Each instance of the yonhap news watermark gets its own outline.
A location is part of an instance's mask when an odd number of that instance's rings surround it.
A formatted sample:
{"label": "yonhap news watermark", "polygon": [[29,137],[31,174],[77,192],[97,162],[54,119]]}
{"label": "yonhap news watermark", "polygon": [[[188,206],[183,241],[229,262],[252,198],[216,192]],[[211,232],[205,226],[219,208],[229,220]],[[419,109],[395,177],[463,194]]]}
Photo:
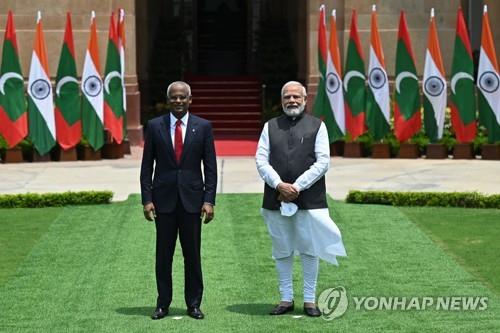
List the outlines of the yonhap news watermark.
{"label": "yonhap news watermark", "polygon": [[488,309],[488,297],[484,296],[356,296],[348,297],[347,291],[343,286],[333,288],[329,288],[320,293],[318,300],[318,306],[322,314],[323,319],[330,320],[341,317],[347,310],[350,307],[355,310],[372,311],[423,311],[427,310],[442,311],[483,311]]}

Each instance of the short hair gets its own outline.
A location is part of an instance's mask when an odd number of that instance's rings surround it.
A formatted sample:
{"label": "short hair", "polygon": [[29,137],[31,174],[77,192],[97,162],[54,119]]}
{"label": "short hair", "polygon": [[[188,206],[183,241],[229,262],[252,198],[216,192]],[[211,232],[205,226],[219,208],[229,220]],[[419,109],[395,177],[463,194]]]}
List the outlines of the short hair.
{"label": "short hair", "polygon": [[167,99],[169,96],[171,88],[175,85],[181,85],[187,88],[188,93],[188,97],[191,97],[191,89],[189,85],[186,82],[182,81],[174,81],[168,86],[167,91]]}
{"label": "short hair", "polygon": [[307,97],[307,95],[306,88],[300,82],[296,81],[288,81],[288,82],[284,84],[281,90],[281,97],[283,97],[285,89],[286,88],[291,85],[297,85],[301,87],[302,89],[302,91],[303,97]]}

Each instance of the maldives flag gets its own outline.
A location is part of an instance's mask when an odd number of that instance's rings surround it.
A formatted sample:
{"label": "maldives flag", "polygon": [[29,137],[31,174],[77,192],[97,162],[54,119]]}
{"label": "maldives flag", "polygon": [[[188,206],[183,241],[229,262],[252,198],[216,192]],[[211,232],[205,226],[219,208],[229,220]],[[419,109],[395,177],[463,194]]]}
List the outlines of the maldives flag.
{"label": "maldives flag", "polygon": [[424,104],[424,118],[425,132],[432,142],[436,142],[442,138],[446,105],[446,85],[444,69],[440,50],[434,14],[434,10],[432,7],[429,27],[428,42],[425,59],[423,80]]}
{"label": "maldives flag", "polygon": [[119,52],[120,56],[121,72],[122,85],[123,93],[123,135],[124,139],[127,135],[127,121],[126,110],[127,110],[125,78],[125,49],[126,45],[125,26],[125,13],[124,9],[119,9],[118,32]]}
{"label": "maldives flag", "polygon": [[397,43],[396,62],[394,120],[395,134],[399,141],[403,142],[409,139],[420,130],[421,126],[420,100],[419,85],[416,70],[415,60],[404,12],[401,11],[399,23],[398,39]]}
{"label": "maldives flag", "polygon": [[109,29],[109,37],[105,69],[104,90],[104,126],[109,132],[114,141],[116,141],[119,145],[123,140],[123,89],[122,84],[120,59],[119,50],[119,45],[117,27],[114,20],[114,13],[111,14]]}
{"label": "maldives flag", "polygon": [[376,10],[376,6],[373,4],[371,18],[371,39],[369,65],[369,75],[368,79],[369,87],[367,95],[367,105],[366,109],[367,115],[367,124],[369,129],[375,140],[380,140],[390,131],[390,104],[389,85],[385,65],[383,52],[378,29]]}
{"label": "maldives flag", "polygon": [[488,134],[488,140],[491,144],[500,140],[500,80],[498,64],[487,12],[487,7],[485,4],[484,9],[482,25],[481,47],[479,63],[477,84],[479,89],[478,99],[479,119],[481,124],[486,127]]}
{"label": "maldives flag", "polygon": [[[330,64],[327,64],[329,56],[327,48],[325,9],[323,4],[320,8],[318,35],[318,63],[320,74],[320,79],[318,89],[313,108],[313,114],[323,120],[327,128],[330,143],[331,143],[342,138],[344,134],[342,130],[337,123],[331,102],[334,98],[329,96],[334,94],[341,87],[339,77],[330,61]],[[328,79],[328,83],[324,81]]]}
{"label": "maldives flag", "polygon": [[56,95],[55,102],[56,106],[55,111],[56,127],[57,141],[62,149],[66,150],[71,148],[78,144],[81,138],[81,102],[77,77],[71,18],[70,14],[68,11],[63,45],[61,51],[56,80]]}
{"label": "maldives flag", "polygon": [[84,135],[93,149],[96,150],[100,149],[104,144],[103,109],[103,86],[100,74],[99,65],[97,36],[97,32],[95,20],[95,12],[92,10],[90,30],[90,36],[87,50],[85,55],[84,66],[82,76],[82,90],[83,94],[82,103],[82,122]]}
{"label": "maldives flag", "polygon": [[8,14],[2,53],[2,62],[0,68],[0,134],[6,141],[9,148],[13,147],[26,137],[28,133],[28,122],[26,106],[26,101],[24,93],[24,81],[21,70],[17,46],[16,34],[14,24],[13,15],[10,10]]}
{"label": "maldives flag", "polygon": [[353,140],[355,139],[366,131],[365,120],[366,93],[365,84],[365,68],[362,50],[357,27],[357,16],[354,9],[352,13],[349,38],[345,65],[343,87],[344,85],[345,111],[345,120],[346,130]]}
{"label": "maldives flag", "polygon": [[47,54],[42,27],[41,15],[40,10],[38,13],[34,44],[29,76],[28,87],[29,136],[35,148],[41,156],[48,153],[55,144],[56,136],[54,109],[52,90],[48,68]]}
{"label": "maldives flag", "polygon": [[450,103],[451,113],[451,122],[455,131],[457,141],[463,143],[470,142],[475,138],[476,132],[476,119],[475,115],[476,109],[474,87],[474,68],[470,43],[466,25],[461,8],[459,8],[457,15],[456,33],[451,77],[450,81],[451,89]]}

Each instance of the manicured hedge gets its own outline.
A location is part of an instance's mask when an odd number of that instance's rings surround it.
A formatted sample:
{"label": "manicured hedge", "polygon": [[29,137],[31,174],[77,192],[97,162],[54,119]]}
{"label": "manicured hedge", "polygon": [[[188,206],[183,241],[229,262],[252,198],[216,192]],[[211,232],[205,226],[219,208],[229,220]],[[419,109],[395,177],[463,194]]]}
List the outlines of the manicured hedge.
{"label": "manicured hedge", "polygon": [[378,204],[398,206],[430,206],[453,207],[480,208],[500,208],[500,194],[490,195],[486,195],[476,192],[399,192],[377,191],[350,191],[346,198],[346,202],[350,203],[371,204]]}
{"label": "manicured hedge", "polygon": [[19,194],[14,194],[12,195],[8,194],[0,195],[0,208],[29,208],[52,207],[56,206],[79,205],[104,204],[110,203],[114,193],[110,191],[82,191],[80,192],[48,193],[40,194],[35,193]]}

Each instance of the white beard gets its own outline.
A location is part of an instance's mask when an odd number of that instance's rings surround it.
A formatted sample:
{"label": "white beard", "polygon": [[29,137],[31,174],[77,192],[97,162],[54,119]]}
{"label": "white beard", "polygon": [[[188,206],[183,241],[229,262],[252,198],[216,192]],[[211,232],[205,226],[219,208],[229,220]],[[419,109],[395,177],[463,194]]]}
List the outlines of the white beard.
{"label": "white beard", "polygon": [[302,114],[305,108],[305,104],[302,104],[297,107],[293,106],[291,106],[287,108],[284,106],[282,106],[284,112],[287,116],[292,117],[296,117]]}

